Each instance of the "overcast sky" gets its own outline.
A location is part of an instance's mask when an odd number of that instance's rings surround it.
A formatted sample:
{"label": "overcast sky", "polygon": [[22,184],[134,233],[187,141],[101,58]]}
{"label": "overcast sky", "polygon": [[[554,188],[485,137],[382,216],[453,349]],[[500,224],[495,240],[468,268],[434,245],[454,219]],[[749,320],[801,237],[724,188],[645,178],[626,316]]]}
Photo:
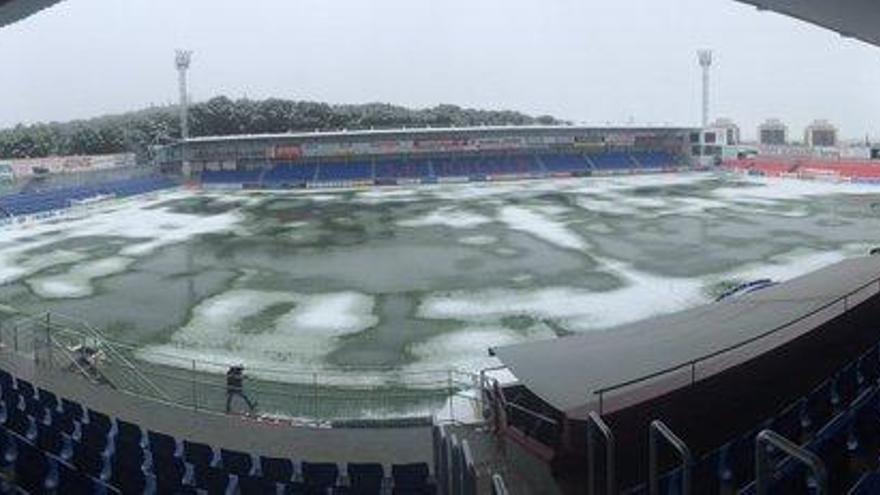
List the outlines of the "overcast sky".
{"label": "overcast sky", "polygon": [[728,116],[741,125],[746,136],[754,136],[756,124],[768,117],[781,117],[797,136],[812,118],[827,118],[839,125],[845,137],[880,136],[880,49],[841,37],[824,29],[728,0],[66,0],[51,9],[0,31],[0,94],[5,95],[0,111],[0,126],[94,116],[175,101],[174,48],[185,47],[194,50],[190,89],[196,101],[220,94],[257,98],[276,97],[346,103],[379,101],[417,107],[446,103],[490,109],[512,109],[593,124],[634,122],[697,125],[700,113],[700,74],[694,51],[702,47],[714,49],[711,117]]}

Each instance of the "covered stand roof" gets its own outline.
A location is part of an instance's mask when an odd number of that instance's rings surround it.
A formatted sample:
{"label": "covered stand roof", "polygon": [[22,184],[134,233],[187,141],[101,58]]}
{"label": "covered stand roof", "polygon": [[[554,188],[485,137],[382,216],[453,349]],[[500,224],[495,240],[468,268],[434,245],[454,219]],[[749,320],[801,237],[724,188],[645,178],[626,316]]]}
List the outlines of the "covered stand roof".
{"label": "covered stand roof", "polygon": [[59,2],[61,0],[0,0],[0,27],[3,27],[15,23]]}
{"label": "covered stand roof", "polygon": [[768,10],[791,16],[832,30],[844,36],[856,38],[871,44],[880,46],[880,4],[873,0],[737,0],[743,3],[751,4],[763,10]]}
{"label": "covered stand roof", "polygon": [[[520,382],[552,406],[573,418],[583,418],[591,410],[609,413],[662,395],[747,361],[816,328],[877,293],[880,286],[880,255],[846,260],[817,271],[756,292],[672,314],[657,317],[603,331],[597,331],[545,341],[505,346],[494,349],[495,354]],[[597,391],[632,383],[603,393],[601,407]]]}

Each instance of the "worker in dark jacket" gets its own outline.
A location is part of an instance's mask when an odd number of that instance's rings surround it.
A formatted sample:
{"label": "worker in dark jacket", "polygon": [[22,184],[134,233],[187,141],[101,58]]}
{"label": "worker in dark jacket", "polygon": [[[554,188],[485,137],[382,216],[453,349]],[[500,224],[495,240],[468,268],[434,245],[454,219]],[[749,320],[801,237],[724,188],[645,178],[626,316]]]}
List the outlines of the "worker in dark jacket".
{"label": "worker in dark jacket", "polygon": [[244,371],[244,365],[236,365],[229,368],[226,374],[227,391],[226,410],[227,413],[231,412],[232,398],[237,396],[243,399],[246,403],[251,413],[253,413],[256,406],[243,391]]}

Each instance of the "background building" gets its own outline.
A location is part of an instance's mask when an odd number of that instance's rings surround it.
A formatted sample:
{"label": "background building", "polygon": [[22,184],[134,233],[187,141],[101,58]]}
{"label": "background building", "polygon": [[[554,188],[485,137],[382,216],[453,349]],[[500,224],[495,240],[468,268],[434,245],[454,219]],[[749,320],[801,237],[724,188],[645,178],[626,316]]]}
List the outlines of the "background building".
{"label": "background building", "polygon": [[740,135],[740,127],[728,118],[719,118],[710,126],[719,130],[723,130],[726,137],[726,145],[735,145],[740,144],[741,140]]}
{"label": "background building", "polygon": [[758,136],[759,144],[766,145],[786,145],[788,138],[788,128],[783,122],[778,119],[768,119],[758,127]]}
{"label": "background building", "polygon": [[836,127],[825,119],[816,120],[806,127],[804,134],[804,142],[807,146],[814,147],[833,147],[837,145],[838,139],[838,131]]}

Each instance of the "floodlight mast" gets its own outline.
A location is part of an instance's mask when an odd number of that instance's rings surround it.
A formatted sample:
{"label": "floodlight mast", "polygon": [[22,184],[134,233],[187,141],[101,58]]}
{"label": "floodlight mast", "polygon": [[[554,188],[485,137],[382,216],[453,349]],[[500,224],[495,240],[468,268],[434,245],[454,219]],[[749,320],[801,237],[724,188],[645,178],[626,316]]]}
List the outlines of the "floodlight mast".
{"label": "floodlight mast", "polygon": [[699,63],[702,69],[702,115],[701,124],[702,128],[706,128],[708,126],[709,118],[709,93],[710,69],[712,62],[712,50],[699,50],[697,53]]}
{"label": "floodlight mast", "polygon": [[188,50],[176,50],[175,65],[178,72],[179,94],[179,102],[181,139],[186,140],[189,136],[188,105],[189,102],[187,84],[187,72],[190,66],[191,61],[192,51]]}

